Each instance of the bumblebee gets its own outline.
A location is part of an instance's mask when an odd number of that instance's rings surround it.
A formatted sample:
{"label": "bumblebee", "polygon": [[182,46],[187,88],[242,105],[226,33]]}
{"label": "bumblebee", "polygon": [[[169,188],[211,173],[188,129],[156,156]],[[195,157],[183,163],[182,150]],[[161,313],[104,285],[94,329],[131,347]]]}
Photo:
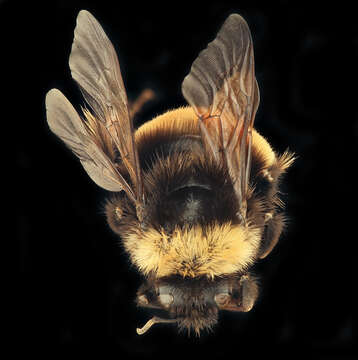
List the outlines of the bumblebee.
{"label": "bumblebee", "polygon": [[138,334],[144,334],[154,323],[176,323],[178,327],[199,334],[201,330],[211,328],[217,323],[219,310],[248,312],[252,309],[259,294],[257,279],[250,272],[252,265],[269,254],[277,243],[284,226],[283,204],[278,195],[279,180],[294,161],[294,155],[287,151],[279,156],[265,139],[254,129],[253,124],[259,101],[259,88],[255,77],[253,45],[249,27],[241,15],[233,14],[228,17],[214,40],[198,56],[182,84],[182,93],[189,106],[170,110],[146,123],[135,131],[117,56],[113,46],[98,22],[88,11],[81,10],[78,16],[69,63],[72,76],[79,86],[88,106],[81,117],[63,94],[57,89],[50,90],[46,97],[47,120],[50,128],[77,156],[89,176],[96,184],[109,192],[105,209],[108,223],[112,230],[120,236],[122,243],[132,262],[145,279],[137,294],[137,306],[151,308],[156,314],[141,328],[137,329]]}

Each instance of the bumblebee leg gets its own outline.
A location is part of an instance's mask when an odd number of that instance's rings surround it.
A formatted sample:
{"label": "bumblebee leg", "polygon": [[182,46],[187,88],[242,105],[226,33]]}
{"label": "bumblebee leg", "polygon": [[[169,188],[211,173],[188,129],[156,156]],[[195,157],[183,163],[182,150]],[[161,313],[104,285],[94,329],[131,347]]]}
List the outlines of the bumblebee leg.
{"label": "bumblebee leg", "polygon": [[256,281],[252,276],[248,274],[241,277],[240,281],[241,287],[241,302],[240,311],[247,312],[251,310],[255,303],[257,299],[259,291],[258,286]]}
{"label": "bumblebee leg", "polygon": [[141,110],[145,103],[149,102],[155,98],[155,94],[152,89],[147,88],[142,91],[135,101],[131,102],[129,107],[130,109],[130,115],[132,119],[140,110]]}
{"label": "bumblebee leg", "polygon": [[283,214],[277,214],[267,213],[271,215],[265,216],[266,223],[265,228],[264,234],[262,239],[262,243],[259,254],[259,258],[265,258],[273,249],[276,245],[279,239],[279,237],[284,227]]}

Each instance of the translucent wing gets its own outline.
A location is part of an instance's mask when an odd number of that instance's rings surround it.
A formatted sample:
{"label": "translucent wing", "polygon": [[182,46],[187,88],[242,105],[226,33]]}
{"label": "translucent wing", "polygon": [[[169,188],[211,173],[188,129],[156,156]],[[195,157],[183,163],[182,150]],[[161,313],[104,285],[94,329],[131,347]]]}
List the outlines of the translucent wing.
{"label": "translucent wing", "polygon": [[183,81],[182,88],[183,95],[195,111],[200,120],[199,123],[202,139],[208,153],[212,155],[217,162],[222,162],[226,164],[232,178],[235,192],[239,202],[240,209],[238,215],[244,219],[246,214],[246,196],[248,185],[250,169],[251,153],[252,131],[254,119],[259,103],[259,92],[254,71],[254,59],[251,35],[247,24],[241,16],[234,14],[229,16],[223,25],[214,41],[208,44],[207,48],[201,52],[193,64],[190,72]]}
{"label": "translucent wing", "polygon": [[93,112],[94,118],[106,128],[119,152],[121,159],[129,174],[133,188],[130,195],[134,197],[137,205],[142,201],[143,193],[140,169],[137,150],[135,146],[133,124],[129,114],[127,97],[120,70],[118,59],[113,46],[98,22],[88,11],[82,10],[78,14],[74,37],[69,63],[73,78],[79,85],[85,99]]}
{"label": "translucent wing", "polygon": [[128,191],[129,186],[117,170],[109,153],[104,146],[99,144],[97,138],[92,130],[86,122],[82,120],[67,98],[58,89],[52,89],[47,93],[46,98],[47,121],[51,130],[64,141],[67,146],[77,155],[86,171],[90,177],[96,184],[105,189],[111,191],[120,191],[124,189]]}

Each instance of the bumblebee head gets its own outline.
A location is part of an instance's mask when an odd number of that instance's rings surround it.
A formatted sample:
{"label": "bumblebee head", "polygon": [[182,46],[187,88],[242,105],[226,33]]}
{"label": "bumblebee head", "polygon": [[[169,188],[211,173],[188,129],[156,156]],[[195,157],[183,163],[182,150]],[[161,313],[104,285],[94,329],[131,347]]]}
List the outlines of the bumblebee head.
{"label": "bumblebee head", "polygon": [[247,275],[238,275],[227,278],[209,279],[205,277],[190,279],[174,276],[166,278],[149,281],[142,285],[137,294],[137,306],[149,308],[152,310],[154,316],[141,328],[137,328],[137,333],[141,335],[147,331],[150,327],[156,323],[176,323],[180,330],[187,330],[189,334],[193,330],[199,337],[201,330],[210,330],[217,323],[219,310],[240,311],[250,311],[257,296],[257,286],[255,282]]}

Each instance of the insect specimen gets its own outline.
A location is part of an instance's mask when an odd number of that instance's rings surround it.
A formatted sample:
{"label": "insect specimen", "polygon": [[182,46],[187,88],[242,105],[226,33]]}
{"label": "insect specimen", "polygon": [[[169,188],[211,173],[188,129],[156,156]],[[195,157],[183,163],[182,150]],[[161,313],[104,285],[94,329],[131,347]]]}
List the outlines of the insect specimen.
{"label": "insect specimen", "polygon": [[211,328],[217,323],[219,310],[247,312],[253,307],[259,293],[256,278],[250,271],[252,265],[269,254],[277,243],[284,224],[283,205],[278,196],[278,181],[295,159],[293,154],[287,151],[281,155],[276,154],[267,141],[253,127],[255,115],[259,104],[259,88],[255,77],[253,45],[248,25],[240,15],[233,14],[228,17],[214,40],[198,56],[182,84],[182,93],[189,106],[170,110],[135,129],[133,123],[117,56],[113,46],[98,22],[89,12],[82,10],[78,16],[69,63],[73,79],[78,83],[87,105],[81,117],[63,94],[57,89],[50,90],[46,97],[47,120],[50,128],[77,156],[91,179],[99,186],[109,191],[106,209],[108,224],[119,237],[132,262],[145,279],[137,294],[137,304],[162,314],[153,316],[137,333],[143,334],[155,323],[176,323],[180,329],[192,330],[198,335],[204,328]]}

